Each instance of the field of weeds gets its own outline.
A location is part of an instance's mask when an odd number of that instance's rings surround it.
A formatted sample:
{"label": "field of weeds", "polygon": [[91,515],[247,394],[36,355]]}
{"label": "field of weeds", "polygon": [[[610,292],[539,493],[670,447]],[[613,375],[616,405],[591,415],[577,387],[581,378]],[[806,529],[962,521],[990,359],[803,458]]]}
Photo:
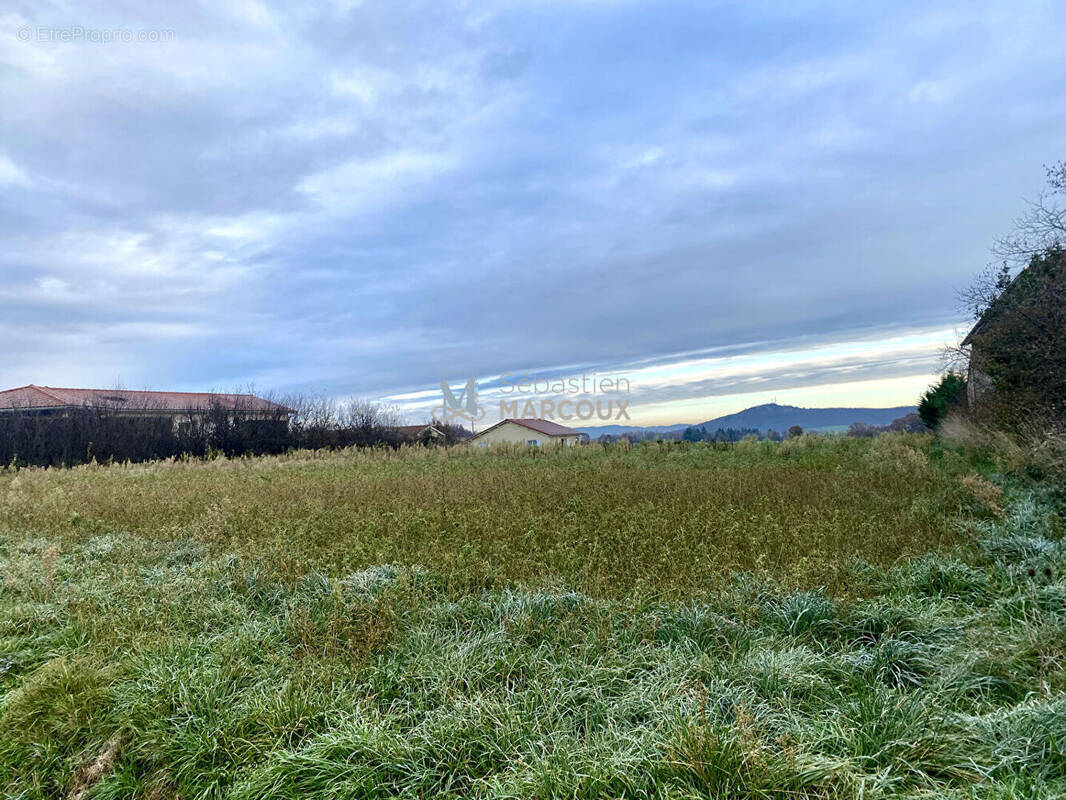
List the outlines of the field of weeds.
{"label": "field of weeds", "polygon": [[442,450],[321,453],[237,461],[10,471],[0,475],[0,791],[11,798],[535,798],[1057,797],[1066,792],[1066,556],[1057,494],[1031,476],[999,474],[989,454],[956,451],[920,435],[870,439],[804,437],[779,444],[588,446],[559,452]]}

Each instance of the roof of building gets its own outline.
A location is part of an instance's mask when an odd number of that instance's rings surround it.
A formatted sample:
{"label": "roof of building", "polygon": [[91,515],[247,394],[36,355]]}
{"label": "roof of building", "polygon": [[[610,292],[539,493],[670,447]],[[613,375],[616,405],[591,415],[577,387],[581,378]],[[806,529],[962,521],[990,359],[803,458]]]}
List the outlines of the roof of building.
{"label": "roof of building", "polygon": [[1010,314],[1012,307],[1016,308],[1016,301],[1019,295],[1025,296],[1035,292],[1045,291],[1049,282],[1063,279],[1062,268],[1050,268],[1046,260],[1035,266],[1031,264],[1020,271],[1007,286],[986,308],[962,342],[963,347],[974,344],[981,336],[992,328],[1003,317]]}
{"label": "roof of building", "polygon": [[551,421],[532,418],[506,418],[473,436],[476,439],[494,429],[507,423],[513,423],[549,437],[580,436],[581,431],[561,425]]}
{"label": "roof of building", "polygon": [[391,429],[402,435],[416,437],[428,430],[439,436],[444,436],[443,432],[431,424],[422,424],[420,425],[414,425],[396,426]]}
{"label": "roof of building", "polygon": [[38,386],[32,384],[0,392],[0,409],[35,409],[85,407],[123,408],[137,410],[160,410],[177,412],[194,411],[204,411],[219,407],[228,410],[254,412],[287,412],[292,411],[281,405],[250,394],[200,393],[144,391],[133,391],[118,389],[85,389]]}
{"label": "roof of building", "polygon": [[970,331],[962,341],[961,346],[969,346],[991,325],[996,317],[1000,313],[1007,302],[1006,298],[1012,290],[1025,270],[1022,270],[1000,295],[994,299],[990,305],[983,311]]}

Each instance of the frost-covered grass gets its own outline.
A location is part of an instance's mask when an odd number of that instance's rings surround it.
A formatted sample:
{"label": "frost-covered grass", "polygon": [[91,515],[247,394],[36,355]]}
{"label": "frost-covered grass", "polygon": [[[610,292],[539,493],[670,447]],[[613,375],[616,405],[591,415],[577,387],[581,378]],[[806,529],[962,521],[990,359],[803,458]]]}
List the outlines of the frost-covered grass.
{"label": "frost-covered grass", "polygon": [[[1006,498],[965,460],[922,438],[886,437],[716,451],[701,447],[529,455],[524,453],[297,456],[236,464],[173,465],[5,475],[0,556],[0,791],[19,798],[466,798],[1057,797],[1066,791],[1066,555],[1053,495],[1040,485],[1009,484]],[[665,541],[626,552],[656,558],[625,567],[611,584],[601,578],[619,559],[579,538],[571,543],[590,566],[557,551],[598,526],[622,530],[630,517],[645,520]],[[492,549],[459,498],[428,494],[441,476],[503,504],[501,535],[514,538],[508,549]],[[767,550],[763,524],[785,538],[799,568],[738,549],[742,533]],[[420,516],[442,531],[405,545],[401,535]],[[786,521],[833,530],[810,538],[789,535]],[[281,531],[322,502],[285,549]],[[355,529],[345,534],[326,502],[340,502]],[[371,546],[360,509],[390,541]],[[808,497],[773,486],[790,475],[808,490]],[[886,542],[863,541],[891,525],[901,528]],[[864,506],[887,519],[863,522],[853,510]],[[521,539],[521,508],[538,534]],[[700,560],[727,553],[716,569]],[[856,529],[853,543],[835,525]]]}

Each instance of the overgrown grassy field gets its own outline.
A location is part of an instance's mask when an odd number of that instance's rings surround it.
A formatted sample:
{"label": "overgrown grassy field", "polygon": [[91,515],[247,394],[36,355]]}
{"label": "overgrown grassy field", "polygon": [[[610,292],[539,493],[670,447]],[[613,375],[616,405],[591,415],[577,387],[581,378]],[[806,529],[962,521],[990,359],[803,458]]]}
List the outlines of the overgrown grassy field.
{"label": "overgrown grassy field", "polygon": [[780,444],[593,446],[555,452],[443,450],[319,453],[249,460],[10,471],[0,475],[0,792],[16,798],[455,798],[1058,797],[1066,793],[1066,555],[1056,492],[1030,477],[1000,475],[988,454],[956,451],[927,437],[895,435],[869,439],[803,437]]}

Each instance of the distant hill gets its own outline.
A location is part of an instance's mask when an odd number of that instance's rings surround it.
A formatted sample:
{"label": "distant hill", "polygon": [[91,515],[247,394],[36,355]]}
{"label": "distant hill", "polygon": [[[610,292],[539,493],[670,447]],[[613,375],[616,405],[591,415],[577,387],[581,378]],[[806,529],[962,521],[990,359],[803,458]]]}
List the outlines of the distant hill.
{"label": "distant hill", "polygon": [[702,427],[713,433],[719,429],[756,429],[763,433],[770,429],[785,433],[793,425],[801,425],[805,430],[821,432],[845,431],[853,422],[862,422],[873,425],[886,425],[917,410],[915,406],[907,406],[887,408],[806,408],[770,403],[749,408],[742,411],[698,423],[647,427],[613,425],[579,429],[594,438],[604,434],[617,436],[632,432],[675,433],[689,427]]}
{"label": "distant hill", "polygon": [[712,430],[734,428],[754,428],[762,432],[772,429],[783,432],[793,425],[800,425],[806,430],[820,430],[830,428],[847,428],[852,422],[862,422],[874,425],[886,425],[899,418],[917,411],[917,407],[909,406],[886,408],[803,408],[772,403],[749,408],[737,413],[716,418],[696,425]]}

